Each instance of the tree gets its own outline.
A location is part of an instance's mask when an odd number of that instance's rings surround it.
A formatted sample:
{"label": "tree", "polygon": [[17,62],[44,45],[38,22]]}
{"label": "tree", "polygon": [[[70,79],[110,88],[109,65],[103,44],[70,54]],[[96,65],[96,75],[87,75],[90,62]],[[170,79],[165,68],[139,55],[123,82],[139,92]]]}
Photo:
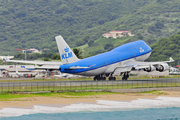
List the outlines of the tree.
{"label": "tree", "polygon": [[56,54],[53,54],[51,58],[55,60],[60,60],[60,55]]}
{"label": "tree", "polygon": [[95,42],[91,40],[88,42],[88,46],[92,46],[94,43]]}
{"label": "tree", "polygon": [[157,29],[160,29],[164,27],[164,23],[159,21],[155,24],[155,25]]}
{"label": "tree", "polygon": [[85,38],[84,36],[82,40],[86,43],[89,41],[90,37],[89,36],[85,36]]}
{"label": "tree", "polygon": [[143,36],[139,33],[138,32],[137,37],[139,40],[143,40]]}
{"label": "tree", "polygon": [[81,49],[75,48],[73,48],[73,51],[78,58],[82,58],[81,54],[83,53]]}
{"label": "tree", "polygon": [[41,60],[45,61],[49,61],[51,60],[47,57],[45,57]]}
{"label": "tree", "polygon": [[106,44],[105,44],[104,48],[105,50],[109,50],[113,48],[114,46],[112,44],[108,43]]}

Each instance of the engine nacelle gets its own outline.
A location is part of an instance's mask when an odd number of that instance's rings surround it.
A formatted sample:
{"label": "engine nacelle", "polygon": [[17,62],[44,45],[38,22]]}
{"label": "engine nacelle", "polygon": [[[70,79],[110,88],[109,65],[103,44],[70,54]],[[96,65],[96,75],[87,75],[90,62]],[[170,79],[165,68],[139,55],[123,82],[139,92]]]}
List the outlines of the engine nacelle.
{"label": "engine nacelle", "polygon": [[144,71],[151,72],[156,70],[157,69],[153,66],[149,66],[149,67],[144,69]]}
{"label": "engine nacelle", "polygon": [[167,63],[164,63],[160,65],[156,68],[157,71],[162,72],[170,69],[169,68],[169,67]]}

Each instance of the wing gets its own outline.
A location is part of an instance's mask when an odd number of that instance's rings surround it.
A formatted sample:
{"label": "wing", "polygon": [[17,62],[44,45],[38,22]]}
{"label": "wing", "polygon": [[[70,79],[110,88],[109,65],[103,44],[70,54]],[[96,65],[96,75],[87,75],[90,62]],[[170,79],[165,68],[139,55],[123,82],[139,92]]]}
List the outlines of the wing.
{"label": "wing", "polygon": [[136,69],[146,68],[150,66],[153,66],[158,67],[159,65],[166,64],[171,62],[175,62],[174,61],[170,56],[170,61],[166,61],[156,62],[142,62],[133,60],[129,61],[124,64],[124,67],[134,67]]}
{"label": "wing", "polygon": [[165,70],[168,70],[169,68],[168,64],[167,63],[173,62],[175,61],[171,58],[170,57],[170,61],[154,62],[142,62],[134,60],[128,61],[121,66],[119,66],[115,69],[114,73],[115,75],[120,73],[123,72],[131,71],[132,68],[139,69],[144,69],[148,72],[150,72],[154,70],[157,70],[161,72]]}
{"label": "wing", "polygon": [[36,64],[37,65],[62,65],[62,62],[46,61],[32,61],[18,60],[12,60],[6,59],[5,58],[6,62],[10,62],[21,63]]}

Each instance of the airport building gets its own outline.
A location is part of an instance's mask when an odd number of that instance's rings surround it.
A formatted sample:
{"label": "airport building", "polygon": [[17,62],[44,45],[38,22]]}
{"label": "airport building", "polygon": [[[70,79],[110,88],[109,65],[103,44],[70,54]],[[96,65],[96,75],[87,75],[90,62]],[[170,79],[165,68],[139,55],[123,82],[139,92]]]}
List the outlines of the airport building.
{"label": "airport building", "polygon": [[26,77],[27,75],[29,76],[33,76],[38,73],[33,71],[35,70],[35,69],[34,65],[0,65],[0,77]]}
{"label": "airport building", "polygon": [[35,66],[33,65],[0,65],[0,70],[7,69],[12,69],[17,68],[18,69],[23,68],[29,70],[35,70]]}

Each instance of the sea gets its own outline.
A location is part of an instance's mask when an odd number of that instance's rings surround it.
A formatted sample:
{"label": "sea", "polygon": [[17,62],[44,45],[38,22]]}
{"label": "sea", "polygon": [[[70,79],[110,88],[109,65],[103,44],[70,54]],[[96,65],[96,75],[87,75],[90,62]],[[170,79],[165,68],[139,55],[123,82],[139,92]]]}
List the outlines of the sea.
{"label": "sea", "polygon": [[64,105],[60,107],[60,105],[35,105],[29,108],[6,108],[0,109],[0,120],[180,120],[180,97],[157,97],[159,98],[151,99],[141,99],[129,101],[115,101],[103,100],[99,100],[98,99],[96,103],[75,103],[68,105]]}

